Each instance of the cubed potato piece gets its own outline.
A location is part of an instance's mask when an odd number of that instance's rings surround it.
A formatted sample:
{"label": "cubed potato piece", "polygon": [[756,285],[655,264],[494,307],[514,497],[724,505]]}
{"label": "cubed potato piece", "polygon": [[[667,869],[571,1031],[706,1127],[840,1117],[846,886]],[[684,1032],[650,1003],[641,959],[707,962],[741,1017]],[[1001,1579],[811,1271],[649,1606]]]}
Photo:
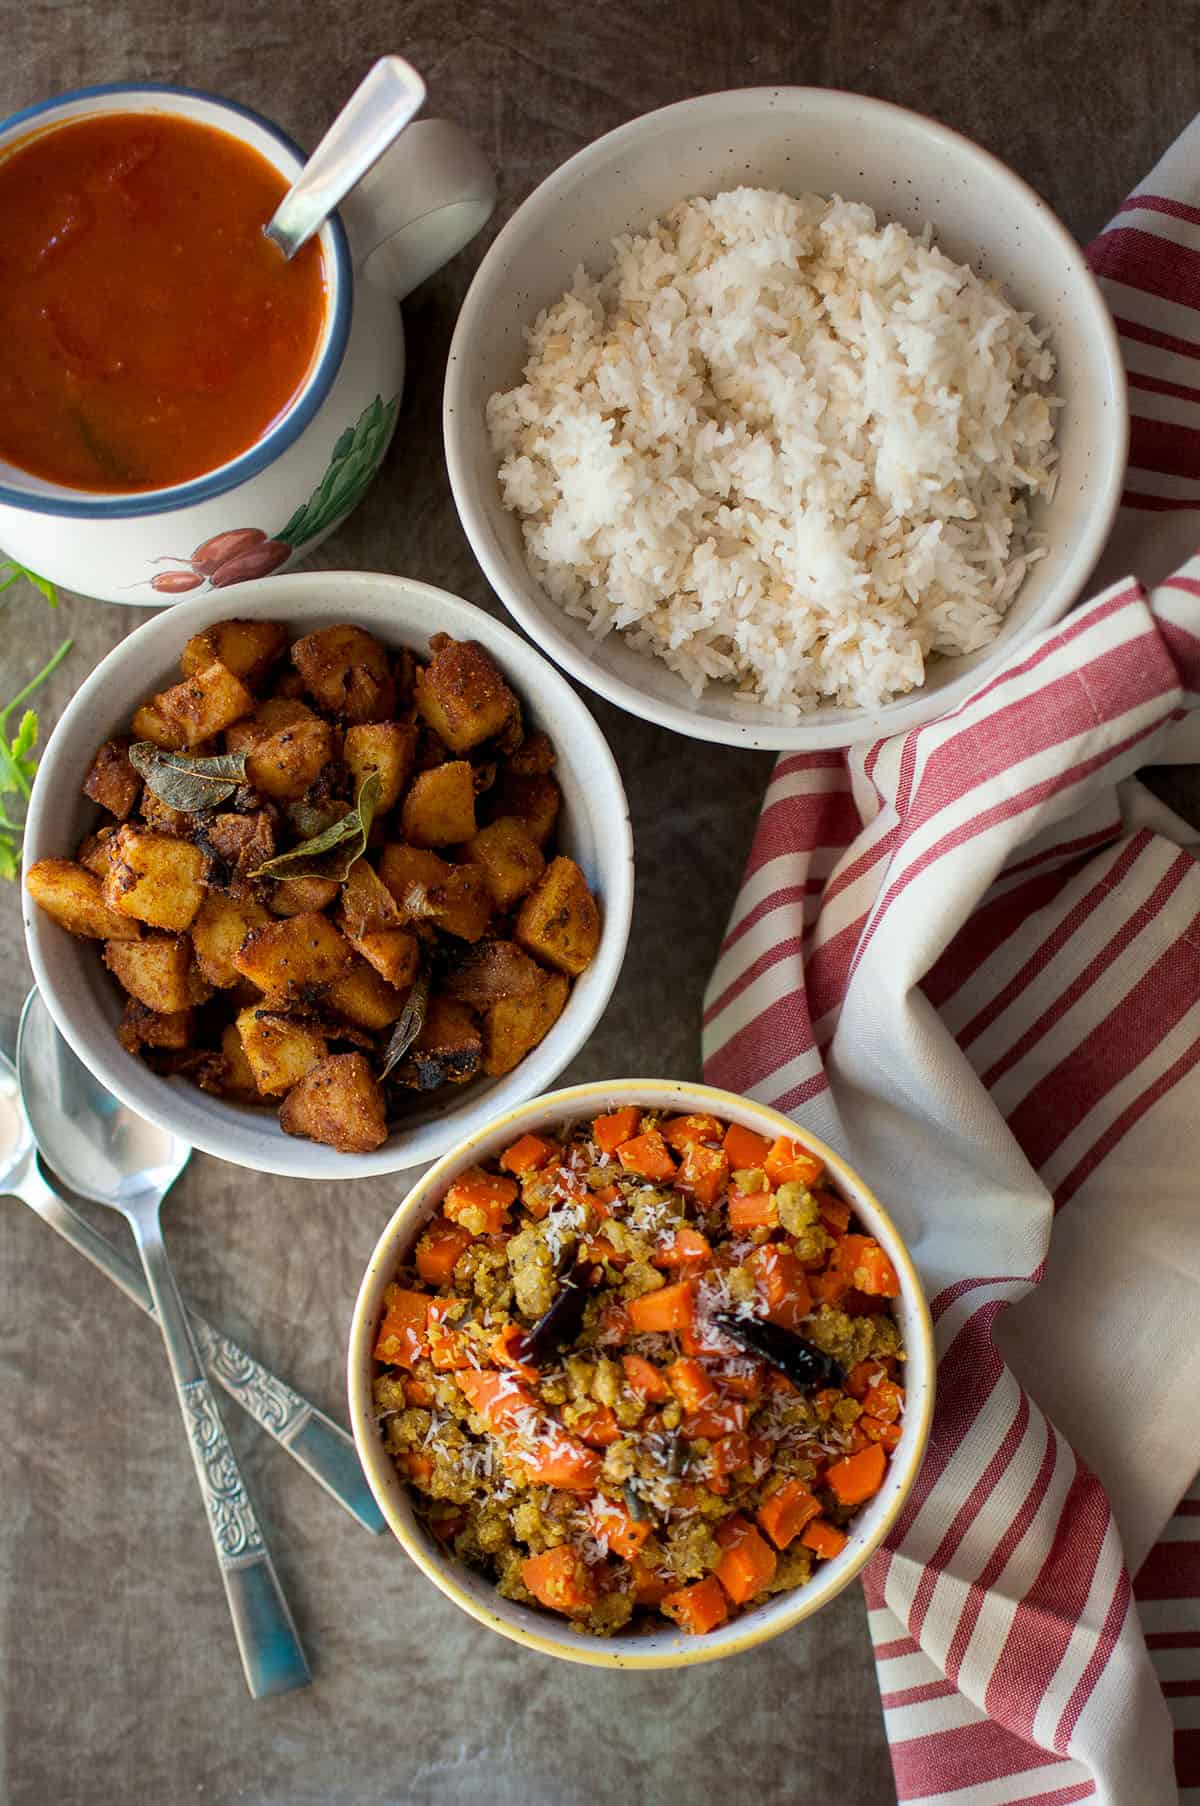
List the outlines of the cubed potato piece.
{"label": "cubed potato piece", "polygon": [[106,875],[112,857],[115,838],[117,830],[113,825],[85,837],[77,849],[78,863],[101,879]]}
{"label": "cubed potato piece", "polygon": [[527,733],[518,748],[509,755],[508,769],[516,774],[523,775],[546,774],[553,770],[556,763],[556,752],[548,736],[541,730],[534,730]]}
{"label": "cubed potato piece", "polygon": [[599,910],[579,866],[572,859],[560,855],[552,861],[517,913],[514,932],[516,940],[539,959],[573,977],[586,970],[599,945],[601,929]]}
{"label": "cubed potato piece", "polygon": [[131,727],[134,740],[147,741],[164,750],[182,751],[188,744],[184,731],[177,723],[169,722],[157,706],[157,699],[152,699],[141,705],[132,716]]}
{"label": "cubed potato piece", "polygon": [[301,702],[274,697],[260,706],[253,718],[235,723],[225,735],[228,750],[245,752],[247,782],[262,795],[285,801],[299,798],[315,783],[334,757],[331,726]]}
{"label": "cubed potato piece", "polygon": [[108,811],[121,822],[134,811],[143,782],[129,761],[128,750],[131,743],[128,737],[122,736],[107,741],[99,748],[83,787],[84,794]]}
{"label": "cubed potato piece", "polygon": [[481,938],[492,916],[492,902],[482,869],[473,865],[453,866],[428,850],[393,844],[382,849],[379,874],[397,902],[403,921],[428,921],[457,937],[472,942]]}
{"label": "cubed potato piece", "polygon": [[268,924],[271,919],[266,909],[251,899],[238,900],[220,891],[210,891],[193,921],[191,933],[197,966],[201,974],[211,985],[224,989],[237,985],[241,976],[232,961],[250,931]]}
{"label": "cubed potato piece", "polygon": [[409,844],[420,847],[433,847],[456,844],[469,840],[476,832],[474,776],[470,762],[460,760],[445,763],[414,777],[404,799],[401,815],[403,833]]}
{"label": "cubed potato piece", "polygon": [[57,923],[76,936],[106,940],[138,940],[142,930],[137,922],[121,914],[105,901],[100,877],[71,860],[47,858],[33,863],[26,876],[26,887],[33,900]]}
{"label": "cubed potato piece", "polygon": [[176,1051],[189,1048],[192,1032],[193,1012],[187,1008],[171,1013],[158,1012],[129,996],[117,1032],[118,1040],[129,1053],[135,1054],[145,1047]]}
{"label": "cubed potato piece", "polygon": [[151,926],[179,932],[190,928],[205,895],[205,854],[187,840],[123,825],[118,832],[109,869],[103,883],[103,898],[110,907]]}
{"label": "cubed potato piece", "polygon": [[287,1133],[324,1143],[343,1153],[364,1153],[374,1151],[388,1138],[383,1092],[362,1052],[330,1056],[310,1071],[287,1095],[280,1110],[280,1124]]}
{"label": "cubed potato piece", "polygon": [[250,875],[274,855],[275,835],[271,814],[264,810],[248,815],[229,813],[216,814],[207,819],[203,832],[206,847],[221,865],[212,875],[212,882],[226,889],[237,899],[252,897],[264,892],[270,880],[252,880]]}
{"label": "cubed potato piece", "polygon": [[220,1069],[214,1084],[203,1084],[203,1088],[215,1090],[218,1094],[232,1101],[252,1104],[261,1101],[253,1071],[246,1056],[235,1020],[225,1026],[221,1034]]}
{"label": "cubed potato piece", "polygon": [[352,940],[352,944],[360,954],[389,985],[405,990],[411,985],[417,975],[420,953],[419,943],[415,935],[401,928],[373,930]]}
{"label": "cubed potato piece", "polygon": [[475,641],[435,640],[435,657],[418,673],[415,684],[416,707],[422,718],[452,752],[462,755],[486,740],[519,728],[520,704],[489,653]]}
{"label": "cubed potato piece", "polygon": [[556,779],[550,774],[522,774],[507,768],[502,771],[488,798],[489,811],[494,821],[503,817],[515,817],[521,821],[539,846],[545,847],[554,832],[561,806],[561,792]]}
{"label": "cubed potato piece", "polygon": [[466,859],[482,868],[492,897],[499,910],[506,911],[532,888],[543,872],[545,863],[540,847],[523,822],[515,817],[500,817],[476,833],[465,845]]}
{"label": "cubed potato piece", "polygon": [[466,948],[446,973],[442,981],[445,993],[481,1013],[496,1002],[511,996],[528,996],[540,989],[546,976],[543,969],[513,942],[506,940],[485,940]]}
{"label": "cubed potato piece", "polygon": [[273,915],[283,917],[314,911],[323,911],[337,898],[340,887],[336,880],[313,875],[275,880],[269,902],[269,909]]}
{"label": "cubed potato piece", "polygon": [[465,1005],[443,994],[435,993],[430,1000],[421,1030],[408,1055],[394,1075],[399,1082],[423,1091],[433,1091],[445,1084],[466,1082],[479,1072],[482,1053],[482,1038],[476,1021]]}
{"label": "cubed potato piece", "polygon": [[261,679],[287,648],[287,628],[280,622],[231,619],[216,623],[190,638],[185,645],[180,662],[184,677],[192,676],[216,663],[220,663],[251,687]]}
{"label": "cubed potato piece", "polygon": [[558,973],[545,973],[543,982],[534,993],[499,1000],[485,1014],[482,1025],[483,1071],[490,1076],[501,1076],[511,1071],[544,1038],[561,1014],[567,1002],[570,990],[569,979]]}
{"label": "cubed potato piece", "polygon": [[139,812],[141,822],[147,828],[184,839],[195,838],[198,830],[203,828],[204,817],[173,808],[146,787],[143,791]]}
{"label": "cubed potato piece", "polygon": [[413,982],[418,968],[419,950],[416,936],[400,925],[401,913],[392,895],[365,858],[356,862],[343,886],[338,915],[339,924],[351,943],[388,984],[404,989]]}
{"label": "cubed potato piece", "polygon": [[252,1006],[240,1011],[235,1025],[246,1061],[258,1091],[265,1096],[283,1095],[327,1056],[328,1050],[324,1036],[313,1026],[284,1014]]}
{"label": "cubed potato piece", "polygon": [[307,690],[321,708],[355,723],[387,721],[394,713],[395,692],[387,652],[380,642],[360,627],[342,623],[297,640],[291,648],[291,658],[303,678]]}
{"label": "cubed potato piece", "polygon": [[193,963],[191,942],[187,935],[152,934],[134,942],[121,940],[106,941],[103,956],[105,964],[125,990],[148,1009],[163,1014],[177,1013],[205,1000],[210,993],[210,987]]}
{"label": "cubed potato piece", "polygon": [[380,779],[380,795],[376,813],[381,816],[392,809],[400,798],[413,766],[419,732],[417,725],[392,722],[374,722],[349,726],[344,736],[343,757],[352,774],[354,791],[356,796],[367,776],[374,771]]}
{"label": "cubed potato piece", "polygon": [[254,708],[254,699],[248,688],[224,665],[215,662],[154,697],[154,705],[167,724],[184,736],[185,744],[192,748],[222,732]]}
{"label": "cubed potato piece", "polygon": [[333,981],[325,995],[324,1003],[352,1023],[373,1032],[387,1028],[399,1018],[406,1000],[406,992],[386,982],[372,966],[363,959],[344,977]]}
{"label": "cubed potato piece", "polygon": [[251,931],[231,961],[239,973],[254,982],[265,995],[279,998],[294,997],[311,989],[326,986],[354,969],[355,952],[336,926],[325,916],[314,911],[271,922]]}

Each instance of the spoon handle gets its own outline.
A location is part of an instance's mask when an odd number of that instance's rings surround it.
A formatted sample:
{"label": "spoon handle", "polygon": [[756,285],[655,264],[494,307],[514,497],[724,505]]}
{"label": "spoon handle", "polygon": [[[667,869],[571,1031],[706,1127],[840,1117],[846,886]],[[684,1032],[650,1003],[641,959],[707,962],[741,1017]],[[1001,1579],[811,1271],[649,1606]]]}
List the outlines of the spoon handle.
{"label": "spoon handle", "polygon": [[[382,1534],[387,1526],[367,1483],[349,1433],[189,1307],[189,1319],[210,1376],[351,1516],[374,1534]],[[62,1198],[35,1169],[23,1177],[18,1195],[58,1234],[103,1273],[144,1313],[156,1320],[154,1305],[141,1271]]]}
{"label": "spoon handle", "polygon": [[336,117],[266,227],[267,234],[290,259],[315,232],[361,178],[369,171],[423,106],[426,88],[419,74],[399,56],[380,57]]}
{"label": "spoon handle", "polygon": [[217,1557],[249,1690],[258,1699],[308,1684],[312,1676],[244,1480],[222,1423],[166,1252],[158,1219],[158,1198],[128,1212],[162,1332]]}

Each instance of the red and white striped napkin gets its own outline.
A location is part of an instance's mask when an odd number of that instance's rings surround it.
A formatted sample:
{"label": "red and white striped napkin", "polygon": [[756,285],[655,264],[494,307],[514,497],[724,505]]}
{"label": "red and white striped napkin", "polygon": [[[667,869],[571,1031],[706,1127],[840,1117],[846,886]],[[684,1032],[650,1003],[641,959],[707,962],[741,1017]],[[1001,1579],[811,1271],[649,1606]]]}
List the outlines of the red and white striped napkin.
{"label": "red and white striped napkin", "polygon": [[1027,648],[954,714],[894,740],[780,759],[767,793],[750,861],[706,1001],[706,1077],[774,1104],[843,1148],[895,1214],[929,1289],[938,1345],[940,1387],[929,1453],[893,1536],[867,1570],[866,1594],[899,1798],[951,1806],[1061,1806],[1080,1800],[1136,1806],[1200,1799],[1200,1489],[1183,1498],[1200,1462],[1200,874],[1188,848],[1198,837],[1136,781],[1138,767],[1189,755],[1188,731],[1200,723],[1200,557],[1185,561],[1200,535],[1200,121],[1183,135],[1090,251],[1122,333],[1135,415],[1126,502],[1104,569],[1118,579]]}

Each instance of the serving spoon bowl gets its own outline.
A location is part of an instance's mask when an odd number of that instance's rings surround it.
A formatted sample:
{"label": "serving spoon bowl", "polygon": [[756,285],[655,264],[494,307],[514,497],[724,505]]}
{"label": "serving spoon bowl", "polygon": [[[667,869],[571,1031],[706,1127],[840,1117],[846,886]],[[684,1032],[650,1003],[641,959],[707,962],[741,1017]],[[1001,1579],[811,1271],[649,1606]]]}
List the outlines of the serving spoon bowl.
{"label": "serving spoon bowl", "polygon": [[162,1201],[192,1152],[186,1143],[128,1109],[96,1080],[60,1036],[37,990],[27,998],[18,1029],[17,1054],[19,1097],[0,1084],[0,1164],[13,1173],[17,1159],[32,1164],[32,1141],[52,1168],[77,1194],[122,1213],[131,1228],[163,1335],[249,1689],[256,1699],[304,1685],[312,1677],[261,1529],[218,1410],[165,1249],[159,1216]]}

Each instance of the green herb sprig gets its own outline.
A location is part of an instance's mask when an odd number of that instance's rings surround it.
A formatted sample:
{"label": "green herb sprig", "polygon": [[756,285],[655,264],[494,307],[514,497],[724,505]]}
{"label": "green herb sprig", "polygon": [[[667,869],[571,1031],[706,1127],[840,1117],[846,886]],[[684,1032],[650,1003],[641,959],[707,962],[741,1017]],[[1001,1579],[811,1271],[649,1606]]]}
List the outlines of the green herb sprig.
{"label": "green herb sprig", "polygon": [[[46,665],[0,711],[0,879],[12,880],[17,876],[25,825],[25,815],[37,762],[38,716],[32,709],[25,709],[15,733],[9,736],[9,719],[37,688],[46,681],[72,648],[73,640],[67,639],[58,648]],[[6,799],[16,795],[15,815],[10,815]],[[41,588],[43,580],[34,579]],[[0,589],[8,586],[0,581]]]}
{"label": "green herb sprig", "polygon": [[22,579],[26,580],[41,593],[51,608],[57,608],[57,597],[55,587],[49,580],[4,554],[0,554],[0,593],[10,588]]}

